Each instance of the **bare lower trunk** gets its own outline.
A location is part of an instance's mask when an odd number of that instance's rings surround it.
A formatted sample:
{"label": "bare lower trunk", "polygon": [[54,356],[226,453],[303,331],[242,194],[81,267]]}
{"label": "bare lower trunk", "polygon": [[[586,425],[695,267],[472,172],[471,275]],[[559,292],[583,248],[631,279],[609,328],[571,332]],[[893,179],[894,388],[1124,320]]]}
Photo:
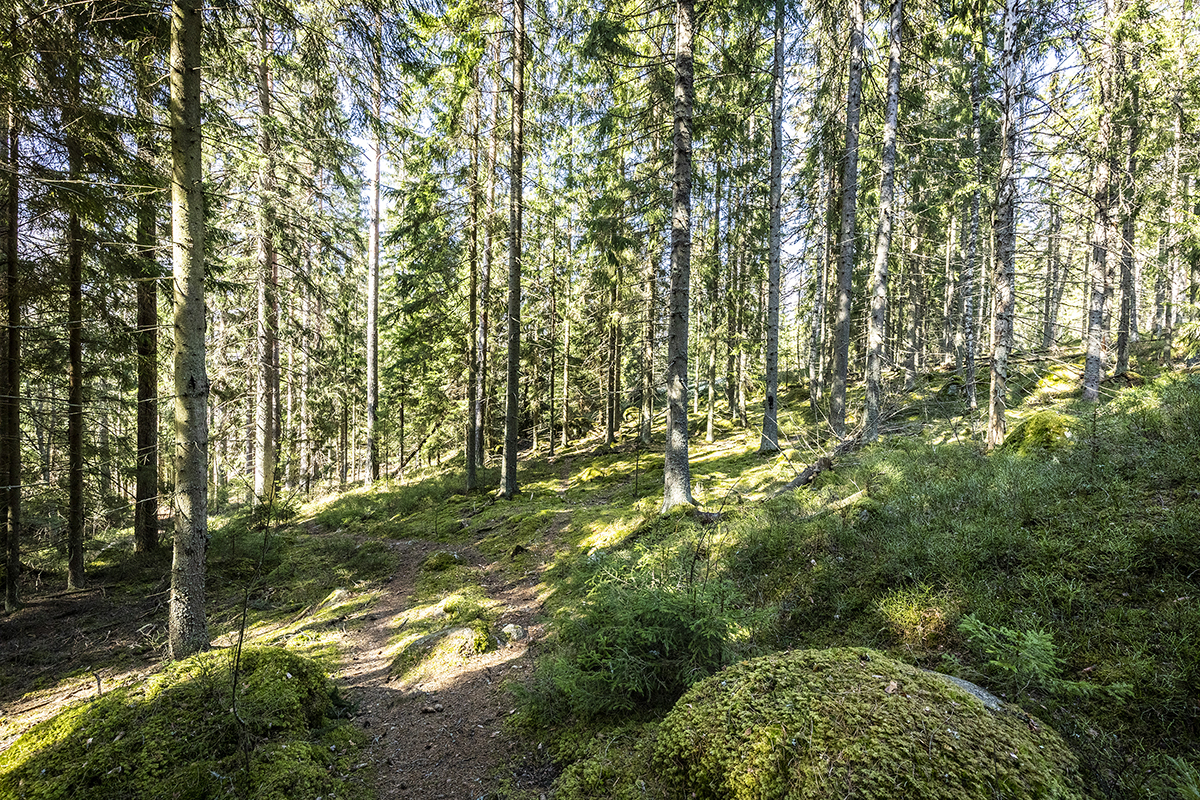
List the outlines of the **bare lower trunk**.
{"label": "bare lower trunk", "polygon": [[[156,242],[156,208],[159,197],[157,190],[145,194],[139,207],[136,232],[139,264],[141,268],[140,279],[137,283],[137,436],[134,541],[135,552],[147,552],[158,548],[158,324],[157,291],[158,269],[154,251]],[[152,102],[149,71],[142,59],[150,47],[139,47],[138,113],[141,126],[137,140],[140,160],[147,165],[152,160],[154,147]]]}
{"label": "bare lower trunk", "polygon": [[676,0],[676,26],[674,114],[674,164],[670,295],[669,308],[667,370],[667,426],[664,459],[664,513],[678,506],[694,504],[690,489],[690,469],[688,447],[687,388],[690,266],[691,250],[692,121],[694,68],[693,59],[694,11],[693,0]]}
{"label": "bare lower trunk", "polygon": [[847,112],[842,187],[842,200],[837,291],[837,310],[834,341],[834,370],[830,404],[830,424],[835,434],[841,436],[845,431],[847,385],[850,343],[852,278],[855,259],[855,236],[858,175],[858,147],[861,104],[865,23],[863,0],[849,0],[851,23],[851,50],[847,88]]}
{"label": "bare lower trunk", "polygon": [[878,436],[882,394],[882,368],[884,344],[887,336],[888,292],[888,259],[892,235],[897,128],[900,86],[901,54],[901,31],[903,15],[903,0],[893,0],[890,21],[888,87],[881,165],[881,182],[878,226],[876,235],[868,329],[866,380],[865,441],[874,441]]}
{"label": "bare lower trunk", "polygon": [[1002,73],[1004,89],[1002,135],[1002,152],[999,181],[999,196],[995,290],[993,348],[991,375],[989,417],[986,440],[987,449],[991,450],[1003,443],[1006,431],[1005,413],[1006,409],[1008,359],[1012,348],[1014,331],[1016,223],[1017,205],[1016,176],[1017,140],[1019,133],[1018,106],[1018,78],[1016,31],[1018,20],[1018,0],[1006,0],[1004,19],[1004,40]]}
{"label": "bare lower trunk", "polygon": [[174,299],[175,471],[175,529],[169,616],[169,643],[171,658],[180,659],[208,646],[205,606],[205,560],[208,537],[207,512],[207,402],[209,387],[205,364],[204,219],[201,150],[201,106],[200,61],[202,6],[197,0],[174,0],[172,17],[170,87],[171,91],[172,187],[172,233],[175,295]]}
{"label": "bare lower trunk", "polygon": [[500,494],[505,498],[512,498],[518,491],[516,472],[517,463],[519,412],[520,308],[522,253],[523,187],[524,64],[525,43],[524,0],[514,0],[513,9],[514,23],[512,44],[513,62],[512,85],[509,227],[508,317],[505,429],[502,486]]}
{"label": "bare lower trunk", "polygon": [[769,200],[770,207],[768,269],[768,294],[766,324],[765,379],[764,412],[759,452],[767,453],[779,451],[777,410],[780,283],[782,164],[782,112],[783,99],[784,1],[776,0],[774,12],[774,66],[772,80],[772,134]]}

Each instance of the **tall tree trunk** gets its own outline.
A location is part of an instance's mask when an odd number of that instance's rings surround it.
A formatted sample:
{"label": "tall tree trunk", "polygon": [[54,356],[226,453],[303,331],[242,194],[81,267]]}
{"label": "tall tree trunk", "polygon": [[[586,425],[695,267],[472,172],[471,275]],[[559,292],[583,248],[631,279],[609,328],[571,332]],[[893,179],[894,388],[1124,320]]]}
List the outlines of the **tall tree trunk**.
{"label": "tall tree trunk", "polygon": [[[1184,146],[1184,111],[1182,87],[1186,64],[1184,36],[1176,37],[1177,73],[1172,99],[1173,135],[1171,163],[1171,182],[1168,204],[1167,259],[1164,293],[1165,297],[1163,319],[1164,339],[1162,357],[1164,363],[1171,364],[1180,281],[1182,275],[1180,249],[1184,206],[1186,202],[1181,189],[1181,152]],[[1180,29],[1185,31],[1191,0],[1180,0]]]}
{"label": "tall tree trunk", "polygon": [[865,17],[863,0],[849,0],[851,23],[850,41],[851,49],[847,90],[847,111],[842,188],[842,201],[839,250],[837,305],[834,344],[834,371],[830,402],[830,423],[834,433],[840,437],[845,432],[846,402],[850,341],[852,277],[855,258],[856,205],[858,184],[859,130],[861,104],[865,30]]}
{"label": "tall tree trunk", "polygon": [[823,146],[818,156],[821,163],[821,202],[823,227],[821,267],[813,272],[813,325],[811,333],[811,360],[813,367],[810,383],[810,405],[814,420],[819,420],[822,409],[827,375],[827,300],[833,254],[832,241],[832,222],[834,214],[832,164],[825,165],[826,158]]}
{"label": "tall tree trunk", "polygon": [[[980,242],[982,187],[982,134],[981,115],[982,93],[982,65],[985,43],[978,41],[973,33],[972,38],[972,71],[971,86],[973,161],[973,182],[971,199],[967,256],[963,266],[962,286],[963,302],[962,324],[964,332],[964,374],[965,404],[972,412],[977,408],[976,385],[976,367],[977,333],[974,290],[977,275],[983,275],[980,266]],[[982,21],[977,19],[978,37],[985,36]]]}
{"label": "tall tree trunk", "polygon": [[519,413],[520,308],[522,253],[524,124],[525,0],[514,0],[513,6],[511,138],[509,220],[508,319],[506,397],[502,488],[500,494],[508,500],[518,492],[516,473],[517,464]]}
{"label": "tall tree trunk", "polygon": [[172,232],[174,285],[175,475],[175,531],[169,615],[169,646],[171,658],[180,659],[209,646],[205,612],[205,557],[208,538],[207,513],[207,403],[209,384],[205,366],[204,223],[201,147],[201,37],[203,5],[197,0],[173,0],[171,29],[170,114],[172,149]]}
{"label": "tall tree trunk", "polygon": [[715,438],[716,390],[716,372],[719,337],[718,293],[720,272],[720,259],[722,184],[722,175],[721,162],[717,160],[714,170],[714,206],[712,230],[712,241],[710,249],[711,262],[707,277],[708,303],[710,314],[708,345],[706,442],[713,443]]}
{"label": "tall tree trunk", "polygon": [[1130,343],[1137,340],[1137,334],[1134,250],[1134,241],[1138,208],[1137,190],[1138,154],[1141,133],[1140,110],[1140,56],[1136,51],[1133,55],[1132,76],[1125,74],[1122,67],[1123,82],[1128,84],[1128,96],[1125,104],[1124,123],[1126,128],[1127,148],[1121,198],[1122,244],[1120,271],[1121,294],[1117,341],[1116,373],[1121,374],[1129,370]]}
{"label": "tall tree trunk", "polygon": [[[69,589],[82,588],[84,581],[83,546],[84,509],[82,314],[83,260],[82,225],[78,209],[72,205],[68,221],[68,269],[69,273],[68,328],[69,389],[68,396],[68,550],[67,583]],[[82,151],[79,139],[80,111],[80,55],[75,53],[69,56],[68,77],[68,105],[63,114],[63,124],[66,135],[69,181],[76,187],[81,179]]]}
{"label": "tall tree trunk", "polygon": [[759,454],[779,451],[777,411],[778,375],[781,229],[782,162],[782,111],[784,87],[783,53],[784,49],[784,0],[776,0],[774,12],[774,61],[772,81],[772,133],[769,200],[770,207],[768,269],[768,293],[766,327],[765,377],[764,413]]}
{"label": "tall tree trunk", "polygon": [[[155,249],[157,234],[158,179],[151,179],[154,191],[146,191],[138,210],[136,237],[140,275],[137,284],[137,436],[134,538],[135,552],[149,552],[158,549],[158,306],[157,282],[159,278]],[[154,120],[148,59],[152,48],[147,44],[141,44],[136,58],[138,82],[137,111],[140,119],[137,138],[138,156],[143,165],[150,165],[154,157]]]}
{"label": "tall tree trunk", "polygon": [[942,319],[943,327],[943,365],[953,365],[957,373],[960,366],[956,337],[957,329],[955,317],[957,295],[956,276],[954,270],[954,256],[956,244],[956,227],[959,219],[956,207],[952,200],[948,215],[944,278],[945,282]]}
{"label": "tall tree trunk", "polygon": [[468,492],[477,488],[477,470],[479,459],[477,449],[481,443],[477,434],[479,423],[479,398],[478,394],[479,366],[478,362],[480,345],[478,313],[479,257],[479,238],[481,219],[480,164],[480,125],[482,94],[477,67],[472,76],[475,84],[475,92],[472,102],[471,131],[471,169],[469,184],[470,229],[468,243],[469,276],[468,299],[468,340],[467,416],[465,453],[466,463],[465,487]]}
{"label": "tall tree trunk", "polygon": [[1047,350],[1053,346],[1056,336],[1058,305],[1056,300],[1061,272],[1061,260],[1060,256],[1062,216],[1057,197],[1052,197],[1050,203],[1050,226],[1047,253],[1046,275],[1043,311],[1042,349]]}
{"label": "tall tree trunk", "polygon": [[[657,287],[658,283],[658,272],[661,255],[660,247],[648,242],[646,271],[644,279],[646,298],[644,314],[644,327],[642,353],[642,395],[639,439],[642,445],[647,446],[651,443],[654,400],[654,373],[653,364],[655,323],[658,307]],[[651,237],[651,242],[657,241],[656,237]]]}
{"label": "tall tree trunk", "polygon": [[1095,216],[1092,243],[1091,274],[1088,282],[1089,286],[1088,320],[1082,397],[1085,401],[1098,402],[1103,369],[1103,332],[1108,281],[1109,249],[1115,238],[1111,235],[1113,194],[1112,185],[1113,104],[1115,100],[1115,76],[1117,0],[1105,0],[1105,18],[1107,29],[1102,50],[1099,77],[1099,115],[1096,145],[1095,183],[1093,194]]}
{"label": "tall tree trunk", "polygon": [[676,0],[674,119],[674,159],[670,297],[669,306],[667,372],[667,425],[664,458],[664,513],[678,506],[695,504],[690,489],[690,475],[687,406],[689,299],[691,248],[691,208],[693,109],[694,95],[694,0]]}
{"label": "tall tree trunk", "polygon": [[903,14],[903,0],[893,0],[889,28],[889,59],[887,95],[881,164],[881,182],[878,226],[876,235],[870,310],[868,320],[868,347],[866,371],[866,396],[865,441],[873,441],[878,438],[882,391],[882,368],[884,344],[887,337],[886,325],[888,309],[888,260],[892,234],[898,110],[899,104],[901,59],[901,33]]}
{"label": "tall tree trunk", "polygon": [[991,371],[989,417],[986,440],[989,451],[1003,443],[1006,431],[1005,413],[1006,409],[1008,360],[1013,345],[1015,300],[1015,262],[1017,203],[1016,176],[1017,140],[1019,135],[1018,96],[1020,92],[1016,32],[1018,21],[1018,0],[1006,0],[1004,16],[1004,40],[1002,60],[1003,99],[1002,148],[999,182],[997,247],[993,334],[993,353]]}
{"label": "tall tree trunk", "polygon": [[[21,337],[19,241],[19,140],[15,101],[10,97],[8,113],[8,163],[6,209],[7,224],[6,251],[6,326],[7,339],[4,394],[5,413],[4,420],[5,460],[3,467],[7,479],[5,532],[6,548],[5,608],[9,613],[18,610],[21,604],[19,591],[21,508],[21,449],[20,426],[21,366]],[[14,42],[18,31],[17,15],[14,11],[11,34]]]}
{"label": "tall tree trunk", "polygon": [[366,436],[368,466],[366,483],[370,484],[379,480],[380,463],[377,424],[379,388],[378,349],[378,323],[380,260],[380,211],[382,136],[381,108],[382,104],[380,43],[376,42],[376,50],[372,76],[372,120],[376,128],[367,148],[370,181],[367,282],[366,361]]}
{"label": "tall tree trunk", "polygon": [[259,142],[261,161],[259,177],[259,242],[257,288],[257,371],[256,376],[254,497],[257,504],[268,506],[273,503],[276,481],[277,443],[276,435],[277,373],[278,298],[277,294],[278,272],[276,245],[276,190],[274,170],[274,145],[270,130],[272,84],[268,63],[269,47],[268,25],[261,13],[258,22],[258,50],[257,85],[259,112]]}

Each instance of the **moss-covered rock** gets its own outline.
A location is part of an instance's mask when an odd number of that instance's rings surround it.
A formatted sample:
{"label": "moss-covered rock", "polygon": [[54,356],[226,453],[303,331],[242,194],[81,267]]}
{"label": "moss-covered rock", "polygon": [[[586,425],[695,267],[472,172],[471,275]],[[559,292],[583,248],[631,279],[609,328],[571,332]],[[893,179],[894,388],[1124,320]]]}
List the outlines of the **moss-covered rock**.
{"label": "moss-covered rock", "polygon": [[346,770],[357,746],[350,728],[329,725],[334,706],[332,688],[321,665],[281,648],[252,648],[242,652],[234,682],[232,650],[211,651],[174,664],[142,686],[112,691],[95,701],[78,705],[31,729],[0,756],[0,797],[30,799],[85,797],[92,799],[206,798],[225,794],[274,800],[325,795],[351,797],[363,794],[337,775]]}
{"label": "moss-covered rock", "polygon": [[1051,410],[1044,410],[1036,413],[1016,426],[1005,438],[1004,447],[1021,455],[1058,450],[1070,444],[1072,440],[1071,421],[1068,417]]}
{"label": "moss-covered rock", "polygon": [[1075,759],[1058,735],[1012,706],[991,711],[977,698],[935,674],[916,669],[863,647],[783,653],[746,661],[696,684],[675,706],[660,727],[656,756],[668,781],[687,796],[740,800],[854,798],[945,800],[1052,798],[1063,800],[1086,797],[1077,774]]}

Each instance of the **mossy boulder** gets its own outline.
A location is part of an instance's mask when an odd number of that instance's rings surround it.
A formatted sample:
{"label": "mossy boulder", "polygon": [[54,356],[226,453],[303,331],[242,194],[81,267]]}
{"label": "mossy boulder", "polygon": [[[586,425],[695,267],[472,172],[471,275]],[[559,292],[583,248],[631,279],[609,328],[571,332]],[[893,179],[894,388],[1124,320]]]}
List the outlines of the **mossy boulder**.
{"label": "mossy boulder", "polygon": [[1069,445],[1072,441],[1071,421],[1068,417],[1051,410],[1043,410],[1034,414],[1013,428],[1005,438],[1004,448],[1022,455],[1059,450]]}
{"label": "mossy boulder", "polygon": [[320,664],[280,648],[251,648],[242,652],[234,682],[232,650],[210,651],[173,664],[141,686],[112,690],[99,699],[61,711],[55,718],[33,727],[0,756],[0,797],[37,799],[87,797],[93,800],[115,799],[206,798],[226,794],[270,800],[323,796],[351,797],[361,793],[337,775],[348,772],[358,746],[352,728],[331,724],[335,694]]}
{"label": "mossy boulder", "polygon": [[864,647],[782,653],[742,662],[692,686],[660,726],[656,758],[668,783],[688,797],[739,800],[823,800],[831,798],[930,800],[1085,799],[1074,756],[1056,733],[1012,706],[989,709],[981,700],[941,676],[903,664]]}

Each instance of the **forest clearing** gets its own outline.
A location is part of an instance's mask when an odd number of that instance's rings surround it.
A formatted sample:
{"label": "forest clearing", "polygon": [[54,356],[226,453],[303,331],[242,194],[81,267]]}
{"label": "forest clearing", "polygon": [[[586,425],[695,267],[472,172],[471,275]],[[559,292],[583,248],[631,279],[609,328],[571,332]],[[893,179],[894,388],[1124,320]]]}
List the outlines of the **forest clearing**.
{"label": "forest clearing", "polygon": [[0,800],[11,798],[814,798],[1200,798],[1200,572],[1200,203],[1200,19],[1187,1],[807,2],[538,3],[471,0],[93,0],[13,3],[0,6],[0,302],[0,517],[4,613],[0,620]]}

